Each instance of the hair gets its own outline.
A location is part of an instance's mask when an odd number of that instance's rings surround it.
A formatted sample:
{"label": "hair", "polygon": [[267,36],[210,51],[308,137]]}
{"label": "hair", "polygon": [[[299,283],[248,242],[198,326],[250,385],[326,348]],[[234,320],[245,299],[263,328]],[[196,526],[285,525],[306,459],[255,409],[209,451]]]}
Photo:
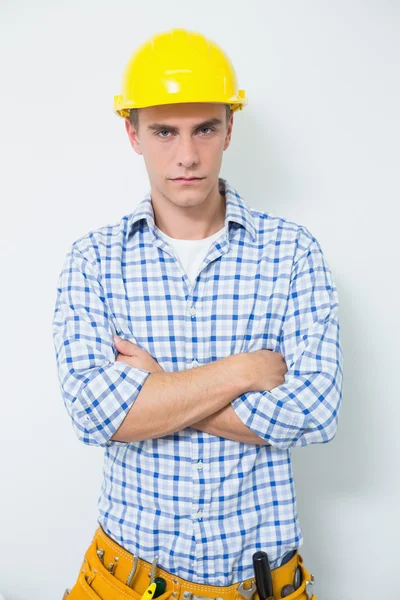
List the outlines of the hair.
{"label": "hair", "polygon": [[[139,109],[130,109],[129,112],[129,121],[132,127],[137,131],[138,131],[139,125]],[[228,123],[230,121],[229,120],[233,111],[232,110],[230,105],[226,103],[226,119]]]}

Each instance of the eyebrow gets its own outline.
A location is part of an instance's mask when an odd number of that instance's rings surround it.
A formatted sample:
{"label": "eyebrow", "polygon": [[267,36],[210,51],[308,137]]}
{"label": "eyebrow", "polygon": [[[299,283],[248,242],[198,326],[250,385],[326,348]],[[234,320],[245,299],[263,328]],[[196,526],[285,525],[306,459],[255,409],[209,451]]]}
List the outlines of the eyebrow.
{"label": "eyebrow", "polygon": [[[193,130],[214,125],[222,125],[223,121],[219,118],[214,118],[205,121],[194,126],[193,125]],[[167,124],[159,123],[153,123],[146,128],[149,130],[161,130],[165,129],[173,131],[178,131],[178,128]]]}

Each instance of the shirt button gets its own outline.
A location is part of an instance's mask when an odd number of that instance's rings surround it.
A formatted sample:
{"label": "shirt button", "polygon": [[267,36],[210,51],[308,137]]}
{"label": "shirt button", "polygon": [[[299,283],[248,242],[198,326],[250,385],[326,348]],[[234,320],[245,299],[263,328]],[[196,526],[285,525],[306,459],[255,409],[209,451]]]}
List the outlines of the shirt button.
{"label": "shirt button", "polygon": [[203,464],[201,460],[199,460],[196,464],[195,462],[195,467],[199,470],[203,469]]}
{"label": "shirt button", "polygon": [[200,519],[198,520],[202,519],[203,515],[202,511],[199,511],[191,517],[194,519]]}
{"label": "shirt button", "polygon": [[191,308],[189,312],[191,316],[194,316],[196,314],[196,310],[195,308]]}
{"label": "shirt button", "polygon": [[199,366],[199,362],[197,360],[193,360],[192,363],[192,368]]}

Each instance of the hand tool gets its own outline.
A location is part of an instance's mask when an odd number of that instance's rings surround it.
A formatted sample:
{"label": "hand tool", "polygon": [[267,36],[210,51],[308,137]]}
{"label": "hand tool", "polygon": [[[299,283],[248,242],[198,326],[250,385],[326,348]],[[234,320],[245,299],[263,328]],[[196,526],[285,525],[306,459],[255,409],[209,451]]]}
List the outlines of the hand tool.
{"label": "hand tool", "polygon": [[156,598],[164,593],[166,589],[166,581],[165,579],[160,577],[156,577],[154,581],[155,584],[156,582],[156,590],[154,594],[153,598]]}
{"label": "hand tool", "polygon": [[156,583],[151,583],[145,591],[141,598],[141,600],[150,600],[153,598],[156,588]]}
{"label": "hand tool", "polygon": [[135,555],[132,569],[128,576],[126,583],[126,585],[130,587],[131,585],[132,579],[136,571],[138,562],[138,556],[136,556]]}
{"label": "hand tool", "polygon": [[102,549],[100,548],[96,550],[96,552],[101,562],[104,564],[103,559],[105,551]]}
{"label": "hand tool", "polygon": [[155,556],[154,560],[152,562],[151,571],[149,574],[150,579],[150,583],[154,583],[156,570],[157,566],[158,558],[158,556]]}
{"label": "hand tool", "polygon": [[119,560],[118,556],[115,556],[114,559],[115,562],[113,563],[114,562],[109,563],[108,571],[112,574],[114,575],[118,560]]}
{"label": "hand tool", "polygon": [[259,551],[253,554],[253,565],[257,590],[260,600],[266,600],[273,597],[273,592],[272,577],[267,552]]}
{"label": "hand tool", "polygon": [[242,581],[239,586],[237,588],[238,593],[243,596],[246,600],[252,600],[255,592],[256,590],[256,585],[255,587],[253,580],[251,583],[251,587],[247,589],[244,586]]}
{"label": "hand tool", "polygon": [[293,584],[296,591],[300,586],[302,582],[302,571],[300,566],[298,566],[295,572],[294,578],[294,582]]}
{"label": "hand tool", "polygon": [[108,571],[112,574],[114,575],[116,567],[116,563],[110,562],[112,563],[109,563]]}
{"label": "hand tool", "polygon": [[311,573],[310,575],[311,579],[310,581],[306,581],[306,592],[309,597],[310,598],[311,598],[313,594],[313,590],[315,583],[314,577]]}
{"label": "hand tool", "polygon": [[288,584],[283,587],[281,591],[281,597],[283,598],[291,594],[295,591],[295,589],[293,585]]}

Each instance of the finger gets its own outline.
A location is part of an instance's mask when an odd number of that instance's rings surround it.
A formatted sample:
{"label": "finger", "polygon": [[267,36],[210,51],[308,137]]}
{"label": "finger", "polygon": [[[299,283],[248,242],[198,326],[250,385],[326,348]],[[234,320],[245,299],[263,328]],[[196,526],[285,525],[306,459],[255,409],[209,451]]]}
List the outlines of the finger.
{"label": "finger", "polygon": [[121,353],[128,356],[133,356],[137,350],[137,346],[132,342],[123,339],[118,336],[113,336],[114,344],[117,350]]}

